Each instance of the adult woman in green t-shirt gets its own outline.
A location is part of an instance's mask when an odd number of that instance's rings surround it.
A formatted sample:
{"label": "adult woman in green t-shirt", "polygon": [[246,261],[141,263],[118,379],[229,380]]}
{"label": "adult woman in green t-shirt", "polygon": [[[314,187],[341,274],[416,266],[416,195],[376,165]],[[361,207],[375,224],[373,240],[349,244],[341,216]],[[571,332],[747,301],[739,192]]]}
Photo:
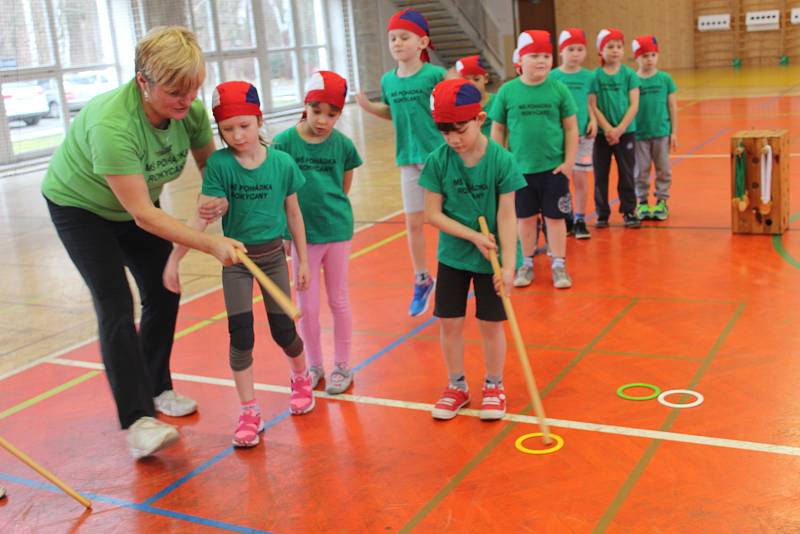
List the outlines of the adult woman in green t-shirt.
{"label": "adult woman in green t-shirt", "polygon": [[[154,419],[156,411],[176,417],[195,412],[196,402],[173,391],[169,365],[180,295],[166,290],[161,277],[174,242],[212,254],[224,264],[237,263],[236,249],[244,245],[228,238],[204,234],[192,229],[160,209],[158,199],[164,184],[180,176],[190,151],[201,171],[215,148],[208,118],[201,101],[194,100],[205,76],[205,61],[194,35],[183,27],[167,27],[153,30],[136,45],[135,78],[123,86],[94,98],[75,118],[63,143],[52,157],[42,188],[57,233],[91,292],[97,317],[101,352],[122,428],[128,429],[127,440],[133,458],[146,457],[178,439],[177,428]],[[134,323],[133,302],[124,267],[129,267],[141,294],[142,316],[138,334]],[[225,202],[210,207],[203,215],[212,221],[226,210]]]}

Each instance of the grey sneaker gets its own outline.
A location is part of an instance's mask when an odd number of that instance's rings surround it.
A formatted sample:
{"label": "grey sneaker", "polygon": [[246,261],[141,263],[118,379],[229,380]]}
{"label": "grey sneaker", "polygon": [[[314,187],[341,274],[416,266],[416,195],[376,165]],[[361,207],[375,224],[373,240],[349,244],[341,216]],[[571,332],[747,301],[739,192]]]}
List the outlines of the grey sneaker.
{"label": "grey sneaker", "polygon": [[566,268],[562,266],[554,267],[552,269],[553,286],[556,288],[561,289],[572,288],[572,281],[566,270]]}
{"label": "grey sneaker", "polygon": [[514,287],[527,287],[532,283],[534,278],[534,274],[533,267],[528,265],[522,265],[517,271],[513,283]]}
{"label": "grey sneaker", "polygon": [[340,394],[347,390],[351,386],[353,379],[353,371],[349,367],[336,365],[326,383],[326,393],[333,395]]}
{"label": "grey sneaker", "polygon": [[127,441],[132,458],[137,459],[149,456],[173,443],[178,439],[179,435],[176,427],[160,421],[152,417],[146,416],[140,418],[129,427],[127,431]]}
{"label": "grey sneaker", "polygon": [[180,417],[192,414],[197,410],[197,403],[192,399],[177,393],[173,390],[165,390],[156,397],[153,398],[155,409],[163,414],[174,417]]}
{"label": "grey sneaker", "polygon": [[312,389],[316,389],[321,379],[323,379],[325,374],[323,366],[309,366],[309,373],[312,379]]}

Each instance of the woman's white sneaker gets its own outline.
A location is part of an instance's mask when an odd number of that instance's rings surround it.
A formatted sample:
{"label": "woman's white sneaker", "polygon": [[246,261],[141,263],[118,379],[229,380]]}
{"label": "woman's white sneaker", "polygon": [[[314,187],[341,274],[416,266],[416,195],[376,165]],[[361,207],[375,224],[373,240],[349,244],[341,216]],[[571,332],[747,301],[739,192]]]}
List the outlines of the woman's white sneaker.
{"label": "woman's white sneaker", "polygon": [[140,418],[129,427],[127,431],[127,441],[131,455],[135,460],[149,456],[173,443],[178,439],[179,435],[177,428],[172,425],[159,421],[152,417],[146,416]]}
{"label": "woman's white sneaker", "polygon": [[189,415],[193,413],[197,410],[197,403],[192,399],[177,393],[173,390],[166,390],[153,399],[156,411],[160,412],[166,415],[174,417],[179,417]]}

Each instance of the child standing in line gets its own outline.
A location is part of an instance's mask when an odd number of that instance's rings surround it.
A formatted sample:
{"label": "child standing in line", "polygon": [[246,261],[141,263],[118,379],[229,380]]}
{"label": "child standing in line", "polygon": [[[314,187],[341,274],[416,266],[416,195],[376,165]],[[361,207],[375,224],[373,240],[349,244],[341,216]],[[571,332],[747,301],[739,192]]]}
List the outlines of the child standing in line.
{"label": "child standing in line", "polygon": [[[325,375],[324,370],[319,317],[320,311],[320,270],[324,269],[326,290],[334,324],[334,367],[326,382],[326,393],[339,394],[348,389],[353,381],[353,372],[349,367],[352,333],[352,320],[348,290],[348,266],[353,234],[353,212],[348,196],[353,176],[353,169],[361,165],[362,161],[352,141],[334,127],[341,114],[347,94],[347,84],[344,78],[332,71],[318,71],[310,78],[306,88],[304,113],[299,123],[276,136],[272,146],[287,153],[293,157],[305,177],[305,184],[297,194],[306,232],[310,278],[308,289],[298,293],[298,301],[303,314],[299,322],[300,332],[305,343],[314,389]],[[300,256],[297,247],[293,247],[293,265],[300,265]]]}
{"label": "child standing in line", "polygon": [[[466,80],[454,79],[439,83],[434,89],[432,99],[434,120],[447,141],[428,157],[419,182],[425,189],[425,212],[427,220],[439,230],[438,265],[434,315],[441,319],[441,344],[449,377],[449,384],[433,409],[431,414],[435,419],[450,420],[471,400],[464,372],[464,346],[463,331],[469,288],[472,283],[476,300],[476,311],[484,349],[486,374],[483,386],[480,418],[484,420],[500,419],[506,414],[506,397],[502,381],[506,349],[506,342],[502,323],[506,318],[499,293],[510,291],[517,260],[514,203],[515,191],[526,185],[511,155],[499,145],[482,134],[481,127],[485,117],[480,90]],[[478,222],[479,216],[485,216],[491,232],[498,235],[503,267],[501,279],[494,279],[488,251],[499,249],[495,237],[482,235]]]}
{"label": "child standing in line", "polygon": [[548,78],[553,59],[549,32],[538,30],[528,30],[519,35],[518,44],[522,75],[506,83],[500,88],[491,112],[493,120],[492,139],[503,146],[507,144],[525,178],[528,185],[517,193],[515,201],[524,262],[517,272],[514,281],[515,287],[529,286],[533,280],[533,257],[536,246],[536,215],[542,212],[546,223],[548,243],[552,256],[552,277],[554,288],[570,288],[572,281],[566,270],[566,229],[565,218],[572,212],[568,179],[565,174],[574,166],[578,142],[578,131],[575,102],[564,83]]}
{"label": "child standing in line", "polygon": [[[250,258],[286,293],[290,293],[288,266],[282,244],[282,234],[287,224],[298,252],[299,265],[296,286],[301,291],[307,288],[309,276],[305,230],[296,192],[306,182],[300,170],[289,154],[268,148],[259,134],[262,123],[262,114],[257,89],[248,82],[232,81],[219,84],[214,92],[212,109],[222,140],[228,146],[213,153],[206,165],[198,207],[219,198],[228,199],[228,209],[222,219],[223,234],[245,243]],[[222,280],[230,338],[229,359],[241,405],[239,417],[232,442],[235,447],[251,447],[259,444],[259,434],[263,429],[259,406],[255,398],[253,373],[254,323],[252,308],[252,275],[242,264],[223,267]],[[315,406],[311,377],[308,372],[301,338],[297,334],[294,324],[262,286],[262,290],[271,336],[286,354],[291,371],[290,411],[294,415],[309,413]],[[188,249],[178,245],[172,252],[164,272],[164,283],[168,289],[179,291],[178,265]],[[203,231],[208,224],[196,213],[187,224]]]}
{"label": "child standing in line", "polygon": [[601,57],[601,66],[596,69],[589,96],[589,107],[597,119],[600,132],[595,141],[593,151],[593,163],[595,174],[595,204],[597,215],[596,228],[606,228],[609,224],[610,209],[608,197],[608,183],[612,153],[616,161],[618,172],[618,192],[625,228],[639,228],[641,223],[636,215],[636,198],[634,182],[636,131],[636,115],[638,110],[640,80],[634,71],[622,63],[624,54],[624,36],[619,29],[609,28],[600,30],[597,39],[597,47]]}
{"label": "child standing in line", "polygon": [[562,61],[560,67],[551,71],[549,77],[565,84],[576,102],[579,140],[575,165],[571,170],[574,189],[573,235],[578,239],[589,239],[591,235],[586,226],[585,219],[589,174],[592,170],[592,154],[595,136],[597,132],[597,120],[589,110],[588,99],[593,73],[582,66],[587,54],[587,43],[584,31],[577,28],[569,28],[562,31],[559,37],[559,51]]}
{"label": "child standing in line", "polygon": [[[659,49],[656,38],[650,34],[633,39],[632,45],[635,57],[639,67],[637,74],[641,82],[639,111],[636,118],[637,126],[636,157],[636,193],[638,200],[637,215],[640,220],[653,219],[663,221],[668,218],[669,211],[667,205],[672,178],[669,152],[677,147],[677,107],[676,86],[671,76],[657,68]],[[657,203],[653,208],[648,205],[649,187],[649,179],[651,164],[655,165],[655,194]]]}
{"label": "child standing in line", "polygon": [[487,87],[489,83],[489,77],[488,73],[481,63],[479,55],[473,55],[464,57],[458,60],[455,65],[455,69],[459,76],[475,85],[480,91],[482,96],[481,101],[482,110],[487,113],[487,117],[482,126],[482,133],[488,137],[491,133],[492,120],[488,116],[496,94],[488,92]]}
{"label": "child standing in line", "polygon": [[363,92],[357,96],[357,102],[365,111],[393,122],[396,138],[396,162],[400,169],[401,189],[406,222],[408,243],[415,276],[413,297],[409,309],[409,316],[418,316],[425,312],[434,287],[434,281],[427,269],[424,233],[424,191],[419,185],[419,177],[425,160],[430,153],[442,143],[442,139],[433,122],[430,110],[430,97],[433,87],[445,77],[446,69],[429,64],[427,48],[431,47],[427,20],[417,11],[409,9],[393,14],[387,27],[391,55],[398,63],[398,68],[384,74],[381,80],[382,103],[371,103]]}

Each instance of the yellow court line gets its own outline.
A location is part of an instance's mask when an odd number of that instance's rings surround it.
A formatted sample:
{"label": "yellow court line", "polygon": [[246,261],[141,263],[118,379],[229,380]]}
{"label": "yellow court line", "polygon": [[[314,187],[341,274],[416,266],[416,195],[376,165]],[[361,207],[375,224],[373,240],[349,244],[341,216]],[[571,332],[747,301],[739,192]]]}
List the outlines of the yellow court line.
{"label": "yellow court line", "polygon": [[[353,253],[348,257],[351,261],[366,254],[390,243],[406,235],[406,231],[403,230],[365,247]],[[176,340],[212,324],[217,321],[227,317],[227,312],[223,311],[209,318],[198,322],[176,333],[174,337]],[[260,302],[264,298],[259,295],[253,299],[253,303]]]}
{"label": "yellow court line", "polygon": [[5,410],[0,413],[0,420],[15,414],[23,410],[62,392],[83,382],[100,374],[100,371],[94,370],[77,377],[50,390],[42,393],[23,402]]}

